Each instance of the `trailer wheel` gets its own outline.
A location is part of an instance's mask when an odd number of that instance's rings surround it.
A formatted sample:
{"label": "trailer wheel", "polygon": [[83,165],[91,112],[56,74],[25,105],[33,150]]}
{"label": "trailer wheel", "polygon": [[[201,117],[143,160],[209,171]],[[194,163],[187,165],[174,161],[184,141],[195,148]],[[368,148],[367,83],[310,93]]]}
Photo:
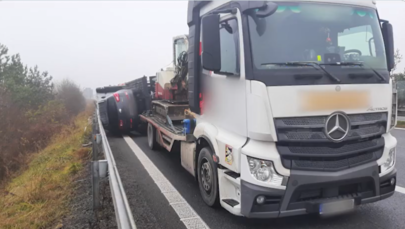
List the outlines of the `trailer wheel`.
{"label": "trailer wheel", "polygon": [[150,123],[148,123],[147,129],[147,133],[148,145],[150,149],[154,150],[158,148],[158,145],[156,137],[156,128]]}
{"label": "trailer wheel", "polygon": [[211,207],[215,207],[219,205],[219,196],[218,181],[218,177],[216,169],[216,166],[213,161],[210,147],[205,147],[199,152],[197,172],[198,178],[198,182],[201,196],[206,204]]}

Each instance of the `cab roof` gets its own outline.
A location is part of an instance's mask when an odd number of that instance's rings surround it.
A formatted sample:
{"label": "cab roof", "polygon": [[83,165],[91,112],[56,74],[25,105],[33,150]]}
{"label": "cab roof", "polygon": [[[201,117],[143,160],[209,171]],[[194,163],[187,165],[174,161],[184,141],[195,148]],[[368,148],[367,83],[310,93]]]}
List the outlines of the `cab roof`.
{"label": "cab roof", "polygon": [[[236,1],[218,0],[213,1],[189,1],[188,8],[188,21],[187,21],[189,25],[193,24],[193,18],[194,14],[200,14],[199,10],[203,7],[205,12],[209,11],[220,6],[230,2],[239,2],[242,6],[247,8],[253,5],[257,6],[258,5],[263,5],[266,1]],[[314,2],[325,3],[340,4],[360,6],[365,7],[376,8],[376,0],[304,0],[306,1],[300,0],[277,0],[273,2]]]}

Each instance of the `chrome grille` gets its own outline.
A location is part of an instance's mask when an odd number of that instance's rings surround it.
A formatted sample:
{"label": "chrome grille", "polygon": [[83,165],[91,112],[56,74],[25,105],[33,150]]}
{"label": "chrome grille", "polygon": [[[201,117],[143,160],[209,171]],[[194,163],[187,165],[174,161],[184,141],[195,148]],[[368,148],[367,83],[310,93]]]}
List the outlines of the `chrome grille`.
{"label": "chrome grille", "polygon": [[[275,120],[276,122],[276,126],[281,127],[284,125],[287,126],[301,126],[324,125],[328,117],[329,116],[315,116],[311,117],[307,117],[289,118],[280,118]],[[384,112],[383,113],[379,113],[357,114],[352,114],[348,115],[348,117],[352,124],[361,124],[361,122],[369,122],[387,120],[387,114],[388,113]]]}
{"label": "chrome grille", "polygon": [[387,113],[371,113],[367,114],[354,114],[348,115],[351,125],[351,129],[343,142],[337,143],[333,142],[327,138],[324,132],[324,126],[328,116],[289,118],[274,119],[278,138],[277,147],[283,162],[284,167],[291,169],[310,170],[337,171],[355,166],[379,159],[382,155],[384,144],[384,139],[380,136],[386,132],[387,120]]}
{"label": "chrome grille", "polygon": [[310,159],[299,159],[291,160],[291,166],[285,166],[291,169],[312,170],[333,171],[337,171],[350,168],[359,165],[367,163],[373,161],[378,160],[382,155],[383,149],[377,151],[360,154],[353,156],[347,156],[343,158],[334,159],[328,160],[320,160],[320,158],[314,159],[316,160]]}
{"label": "chrome grille", "polygon": [[311,117],[293,118],[287,118],[277,119],[276,122],[280,122],[285,125],[290,126],[300,126],[317,125],[321,124],[322,126],[326,121],[327,117],[326,116],[324,117]]}
{"label": "chrome grille", "polygon": [[370,141],[356,142],[351,144],[347,144],[341,145],[338,147],[334,147],[322,145],[318,146],[310,146],[306,147],[300,146],[289,146],[285,147],[292,153],[296,153],[298,157],[301,154],[307,154],[311,155],[316,154],[339,155],[343,153],[352,152],[363,151],[367,149],[372,149],[381,147],[385,144],[382,138],[379,139],[377,139]]}
{"label": "chrome grille", "polygon": [[[328,116],[317,116],[315,117],[285,118],[275,119],[275,124],[279,142],[287,141],[290,142],[331,142],[326,136],[324,132],[324,126]],[[382,113],[354,114],[348,116],[351,124],[351,128],[345,140],[357,140],[363,138],[367,138],[381,135],[386,132],[387,118],[387,113]]]}

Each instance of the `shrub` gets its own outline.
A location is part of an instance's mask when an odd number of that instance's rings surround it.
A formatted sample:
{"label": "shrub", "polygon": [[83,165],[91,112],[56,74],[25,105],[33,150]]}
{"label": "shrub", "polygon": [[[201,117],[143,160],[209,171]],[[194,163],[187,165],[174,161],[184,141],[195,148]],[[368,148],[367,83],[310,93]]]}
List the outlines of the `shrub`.
{"label": "shrub", "polygon": [[53,136],[60,132],[63,126],[71,123],[72,117],[84,110],[86,105],[85,100],[79,87],[73,82],[67,79],[63,81],[55,90],[52,81],[52,77],[46,72],[39,72],[37,65],[33,68],[29,68],[23,64],[19,54],[12,55],[8,55],[8,48],[0,43],[0,181],[5,177],[9,176],[11,172],[15,171],[26,164],[26,155],[33,152],[43,149],[49,142]]}
{"label": "shrub", "polygon": [[15,106],[12,106],[13,102],[6,93],[4,93],[0,100],[0,165],[0,179],[5,176],[9,175],[11,171],[18,169],[21,165],[25,164],[25,155],[31,152],[35,152],[46,146],[54,134],[60,131],[61,127],[69,123],[70,118],[61,102],[56,100],[50,101],[45,104],[40,106],[36,110],[32,109],[25,112],[20,108]]}
{"label": "shrub", "polygon": [[56,88],[57,99],[61,101],[64,105],[67,111],[71,115],[76,115],[81,112],[86,108],[86,102],[81,90],[79,86],[72,81],[68,79],[65,79],[57,85]]}

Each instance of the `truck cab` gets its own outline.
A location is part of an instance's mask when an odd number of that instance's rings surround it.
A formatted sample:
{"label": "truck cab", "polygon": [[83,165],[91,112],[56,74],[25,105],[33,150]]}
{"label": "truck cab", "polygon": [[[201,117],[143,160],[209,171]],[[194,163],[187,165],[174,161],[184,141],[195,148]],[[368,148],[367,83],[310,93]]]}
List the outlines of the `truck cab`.
{"label": "truck cab", "polygon": [[395,157],[397,140],[389,133],[396,123],[397,99],[390,72],[394,65],[394,52],[392,24],[379,18],[375,1],[316,0],[306,1],[261,1],[190,1],[188,8],[188,97],[190,110],[195,116],[196,124],[192,131],[193,136],[181,146],[182,165],[195,176],[198,181],[202,197],[209,206],[219,204],[233,214],[253,218],[273,218],[311,213],[330,214],[351,210],[358,205],[378,201],[393,195],[396,182]]}

